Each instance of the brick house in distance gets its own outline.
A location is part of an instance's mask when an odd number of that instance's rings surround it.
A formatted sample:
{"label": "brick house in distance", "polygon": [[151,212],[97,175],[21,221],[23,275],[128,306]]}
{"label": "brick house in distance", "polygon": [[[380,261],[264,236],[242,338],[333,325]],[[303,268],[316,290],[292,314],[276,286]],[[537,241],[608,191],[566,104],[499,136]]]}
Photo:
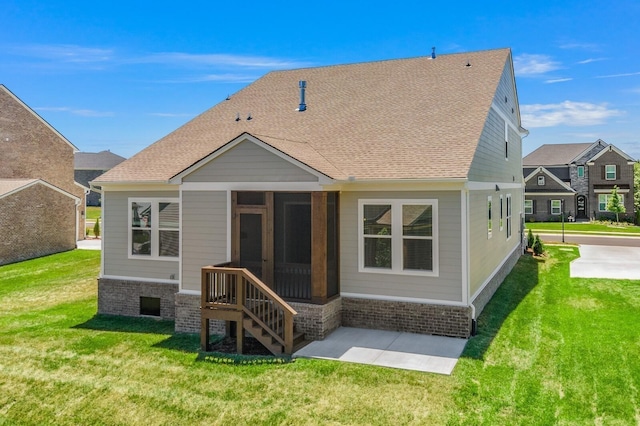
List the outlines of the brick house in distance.
{"label": "brick house in distance", "polygon": [[523,172],[525,180],[525,220],[546,221],[560,221],[562,210],[567,218],[578,220],[595,220],[603,218],[611,218],[612,213],[607,211],[607,203],[614,187],[618,187],[618,193],[622,198],[626,211],[623,217],[633,217],[634,209],[634,159],[616,147],[600,139],[593,143],[555,144],[545,144],[523,158]]}
{"label": "brick house in distance", "polygon": [[0,86],[0,265],[24,260],[73,249],[78,239],[84,238],[85,191],[89,190],[74,181],[74,154],[78,149],[3,85]]}
{"label": "brick house in distance", "polygon": [[[125,158],[113,153],[108,150],[105,150],[97,153],[81,152],[75,153],[75,181],[86,187],[90,187],[90,182],[99,176],[125,160]],[[100,194],[91,190],[87,196],[86,203],[87,206],[101,206],[101,201]]]}

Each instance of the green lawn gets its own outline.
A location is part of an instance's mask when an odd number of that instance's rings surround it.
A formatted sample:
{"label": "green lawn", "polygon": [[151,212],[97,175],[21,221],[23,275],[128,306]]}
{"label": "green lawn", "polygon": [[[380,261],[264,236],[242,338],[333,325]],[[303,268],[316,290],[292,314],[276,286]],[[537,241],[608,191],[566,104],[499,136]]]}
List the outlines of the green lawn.
{"label": "green lawn", "polygon": [[[564,222],[564,228],[565,232],[572,233],[608,234],[608,233],[631,234],[635,234],[640,235],[640,226],[618,223],[620,224],[612,223],[598,222],[572,223]],[[553,232],[561,232],[563,225],[561,222],[526,222],[524,226],[528,229],[532,229],[533,232],[540,232],[544,231]]]}
{"label": "green lawn", "polygon": [[551,255],[547,260],[523,257],[479,319],[479,334],[470,340],[452,376],[447,376],[328,361],[299,359],[292,363],[235,365],[210,359],[198,351],[198,335],[174,335],[172,322],[96,316],[96,277],[99,267],[100,252],[77,250],[0,268],[0,424],[112,425],[339,424],[489,425],[534,424],[638,424],[640,420],[640,343],[637,325],[640,321],[640,281],[568,279],[569,261],[577,256],[576,247],[550,247]]}
{"label": "green lawn", "polygon": [[86,219],[89,220],[94,220],[100,217],[101,217],[101,207],[97,206],[87,206],[86,209]]}

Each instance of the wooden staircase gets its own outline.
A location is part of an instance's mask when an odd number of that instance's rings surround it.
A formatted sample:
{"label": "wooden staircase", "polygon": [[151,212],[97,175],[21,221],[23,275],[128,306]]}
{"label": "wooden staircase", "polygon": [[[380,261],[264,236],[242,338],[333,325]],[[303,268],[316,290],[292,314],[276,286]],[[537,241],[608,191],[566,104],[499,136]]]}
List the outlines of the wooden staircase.
{"label": "wooden staircase", "polygon": [[209,348],[209,320],[214,319],[236,323],[236,331],[237,353],[243,352],[245,330],[275,355],[291,355],[297,347],[304,345],[304,333],[295,332],[293,318],[297,313],[272,290],[245,268],[232,267],[227,265],[202,267],[201,310],[201,347],[205,352]]}

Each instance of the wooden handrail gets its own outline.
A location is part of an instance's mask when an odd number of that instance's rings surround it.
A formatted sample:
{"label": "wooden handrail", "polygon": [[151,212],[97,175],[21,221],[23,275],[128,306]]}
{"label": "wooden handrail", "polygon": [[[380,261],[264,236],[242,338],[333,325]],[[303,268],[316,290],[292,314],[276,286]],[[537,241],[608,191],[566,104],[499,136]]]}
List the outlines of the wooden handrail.
{"label": "wooden handrail", "polygon": [[206,266],[202,268],[201,309],[211,309],[242,312],[248,316],[284,347],[284,353],[292,354],[293,348],[293,317],[298,313],[264,283],[245,268],[230,267],[226,266]]}

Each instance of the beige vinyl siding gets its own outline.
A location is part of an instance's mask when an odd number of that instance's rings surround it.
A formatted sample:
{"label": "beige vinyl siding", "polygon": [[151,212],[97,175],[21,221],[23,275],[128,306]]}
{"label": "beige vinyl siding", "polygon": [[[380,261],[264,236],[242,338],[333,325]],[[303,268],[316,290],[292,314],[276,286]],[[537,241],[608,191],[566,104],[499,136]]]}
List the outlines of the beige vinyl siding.
{"label": "beige vinyl siding", "polygon": [[509,143],[508,161],[505,157],[505,132],[504,128],[505,120],[494,108],[490,108],[468,175],[469,181],[484,182],[501,182],[510,183],[522,181],[522,140],[519,134],[512,126],[518,127],[517,112],[514,102],[516,98],[513,85],[510,67],[505,67],[498,89],[494,98],[493,104],[512,124],[508,129],[507,135]]}
{"label": "beige vinyl siding", "polygon": [[187,176],[182,181],[187,182],[317,182],[317,177],[305,171],[288,161],[258,146],[252,142],[245,141],[239,144]]}
{"label": "beige vinyl siding", "polygon": [[[503,190],[498,192],[494,190],[487,190],[469,191],[469,210],[470,214],[469,229],[470,297],[474,294],[495,271],[520,242],[520,213],[522,209],[523,200],[521,189]],[[493,212],[492,216],[493,230],[491,238],[487,236],[487,197],[492,196]],[[512,210],[511,237],[507,240],[507,194],[511,194]],[[501,231],[499,226],[500,212],[500,195],[503,195],[504,211],[504,225]]]}
{"label": "beige vinyl siding", "polygon": [[200,291],[201,270],[202,266],[219,264],[227,260],[227,191],[182,191],[182,265],[181,290]]}
{"label": "beige vinyl siding", "polygon": [[[415,192],[394,191],[396,192],[342,192],[340,200],[340,214],[341,292],[346,293],[355,293],[375,296],[402,297],[462,302],[461,247],[461,229],[460,192],[431,192],[427,191]],[[360,236],[358,234],[358,199],[414,199],[419,200],[438,199],[438,217],[439,277],[385,274],[379,273],[362,273],[358,271],[358,244]]]}
{"label": "beige vinyl siding", "polygon": [[136,278],[170,280],[172,275],[178,283],[179,262],[177,257],[175,260],[155,260],[129,259],[128,234],[129,230],[128,219],[129,210],[128,201],[129,197],[152,198],[179,198],[179,191],[158,191],[154,192],[136,191],[131,192],[105,191],[102,197],[103,223],[104,274],[108,276],[120,276]]}

